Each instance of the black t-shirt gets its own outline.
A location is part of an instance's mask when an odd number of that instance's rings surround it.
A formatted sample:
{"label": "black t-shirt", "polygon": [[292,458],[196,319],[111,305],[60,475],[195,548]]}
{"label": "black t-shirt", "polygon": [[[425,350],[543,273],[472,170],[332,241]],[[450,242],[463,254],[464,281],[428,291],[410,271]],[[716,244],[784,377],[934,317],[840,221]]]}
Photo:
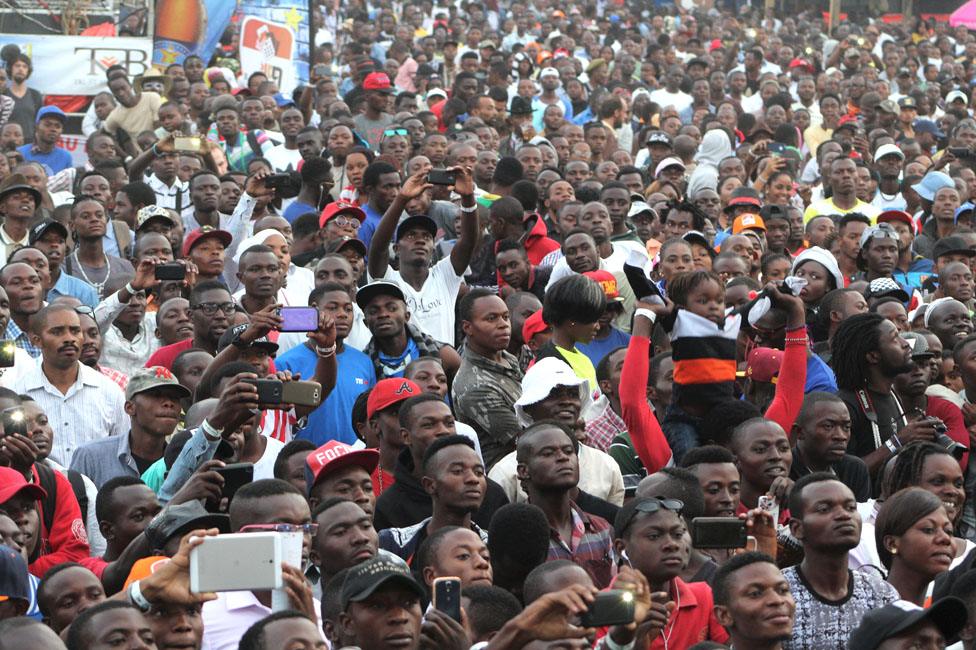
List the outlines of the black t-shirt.
{"label": "black t-shirt", "polygon": [[848,454],[862,458],[877,449],[903,426],[903,420],[900,407],[896,399],[890,394],[880,394],[870,390],[865,391],[873,407],[877,420],[877,426],[879,441],[875,439],[874,429],[870,420],[861,406],[856,393],[842,388],[837,394],[847,405],[852,421],[851,437],[848,446]]}
{"label": "black t-shirt", "polygon": [[[847,454],[838,462],[830,467],[839,480],[850,488],[858,502],[864,502],[872,497],[872,485],[869,471],[864,462],[858,457]],[[789,477],[795,481],[811,472],[799,456],[794,446],[793,451],[793,460]]]}

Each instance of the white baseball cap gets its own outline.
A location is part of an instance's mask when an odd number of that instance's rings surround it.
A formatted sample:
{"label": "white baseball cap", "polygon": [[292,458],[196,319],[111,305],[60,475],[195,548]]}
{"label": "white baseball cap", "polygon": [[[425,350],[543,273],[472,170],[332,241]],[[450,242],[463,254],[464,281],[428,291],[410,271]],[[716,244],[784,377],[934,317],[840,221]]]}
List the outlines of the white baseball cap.
{"label": "white baseball cap", "polygon": [[880,146],[876,151],[873,159],[878,160],[888,155],[896,155],[903,160],[905,159],[905,155],[897,145],[891,143],[887,143]]}

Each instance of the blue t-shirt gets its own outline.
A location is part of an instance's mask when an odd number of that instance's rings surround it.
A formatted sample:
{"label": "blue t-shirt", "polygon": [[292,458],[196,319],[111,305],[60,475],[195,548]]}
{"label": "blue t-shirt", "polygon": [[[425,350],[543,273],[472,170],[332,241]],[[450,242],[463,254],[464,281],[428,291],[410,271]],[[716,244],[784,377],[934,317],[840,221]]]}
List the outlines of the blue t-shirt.
{"label": "blue t-shirt", "polygon": [[298,217],[310,212],[319,213],[315,206],[307,204],[302,202],[294,201],[283,211],[283,216],[289,223],[293,223]]}
{"label": "blue t-shirt", "polygon": [[[332,439],[351,445],[357,441],[351,420],[351,414],[355,401],[359,394],[375,385],[375,374],[372,363],[367,355],[349,346],[345,346],[337,355],[337,367],[336,386],[319,407],[309,414],[306,427],[296,431],[295,437],[309,440],[319,447]],[[300,373],[302,378],[309,379],[314,376],[318,356],[307,345],[301,344],[294,347],[275,359],[277,369]]]}
{"label": "blue t-shirt", "polygon": [[62,148],[56,147],[49,153],[43,153],[33,150],[34,144],[24,144],[16,150],[21,153],[26,161],[38,162],[44,165],[50,170],[50,174],[56,174],[72,166],[72,159],[70,154]]}
{"label": "blue t-shirt", "polygon": [[833,371],[817,354],[808,355],[807,374],[804,392],[806,394],[816,391],[820,391],[832,393],[837,393],[838,389]]}
{"label": "blue t-shirt", "polygon": [[611,326],[609,336],[602,340],[594,339],[590,344],[577,344],[577,348],[587,356],[596,368],[599,363],[608,353],[617,348],[628,346],[631,336],[623,332],[616,328]]}
{"label": "blue t-shirt", "polygon": [[367,251],[369,250],[371,239],[383,215],[373,210],[368,203],[361,206],[366,216],[365,220],[360,226],[358,232],[358,238],[363,242],[366,247]]}

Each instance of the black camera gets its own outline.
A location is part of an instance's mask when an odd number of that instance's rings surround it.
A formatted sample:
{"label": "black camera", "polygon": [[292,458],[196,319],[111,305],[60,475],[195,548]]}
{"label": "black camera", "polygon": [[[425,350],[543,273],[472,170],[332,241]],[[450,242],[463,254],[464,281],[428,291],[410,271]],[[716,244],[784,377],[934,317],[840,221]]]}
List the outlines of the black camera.
{"label": "black camera", "polygon": [[944,447],[949,454],[953,456],[956,460],[961,460],[963,456],[968,450],[966,446],[954,440],[947,435],[947,427],[943,422],[938,422],[934,427],[936,434],[934,438],[934,442],[939,445]]}
{"label": "black camera", "polygon": [[300,174],[296,172],[286,172],[270,175],[264,178],[264,183],[267,188],[275,190],[275,196],[279,198],[293,198],[297,196],[301,188],[302,183]]}
{"label": "black camera", "polygon": [[966,147],[949,147],[948,150],[952,155],[959,159],[969,159],[976,158],[976,152],[972,148]]}

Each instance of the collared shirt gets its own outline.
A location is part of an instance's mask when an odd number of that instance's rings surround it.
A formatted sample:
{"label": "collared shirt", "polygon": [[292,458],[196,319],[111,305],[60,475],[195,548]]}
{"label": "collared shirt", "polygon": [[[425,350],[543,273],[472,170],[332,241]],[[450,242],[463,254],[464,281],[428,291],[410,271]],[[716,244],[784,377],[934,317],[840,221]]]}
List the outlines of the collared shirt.
{"label": "collared shirt", "polygon": [[570,560],[585,570],[590,576],[598,590],[608,587],[616,573],[616,567],[613,560],[611,526],[606,520],[583,512],[573,502],[572,507],[572,532],[570,540],[563,540],[556,529],[550,529],[550,537],[547,561],[562,559]]}
{"label": "collared shirt", "polygon": [[0,227],[0,242],[4,243],[3,250],[3,263],[5,264],[7,259],[13,252],[22,247],[29,245],[29,231],[21,240],[15,240],[9,235],[4,227]]}
{"label": "collared shirt", "polygon": [[481,441],[485,462],[489,467],[513,450],[515,437],[522,431],[514,412],[515,401],[522,395],[521,383],[523,376],[517,358],[505,351],[500,352],[503,359],[499,362],[477,355],[466,348],[462,353],[462,361],[452,386],[452,398],[458,419],[473,427]]}
{"label": "collared shirt", "polygon": [[588,438],[588,444],[602,451],[607,451],[616,436],[626,432],[627,428],[626,424],[619,415],[614,412],[608,401],[604,411],[586,424],[586,431]]}
{"label": "collared shirt", "polygon": [[88,283],[80,279],[66,273],[62,270],[56,282],[47,293],[47,302],[52,302],[57,298],[61,296],[69,296],[74,297],[93,309],[99,304],[99,297],[97,291]]}
{"label": "collared shirt", "polygon": [[170,208],[176,211],[183,217],[192,213],[193,207],[190,196],[189,185],[176,177],[172,185],[168,185],[158,178],[154,173],[145,178],[145,182],[152,188],[156,196],[156,204],[162,207]]}
{"label": "collared shirt", "polygon": [[77,362],[78,372],[75,383],[63,394],[47,378],[40,363],[28,373],[18,379],[11,387],[16,393],[29,395],[46,414],[54,431],[54,437],[51,456],[62,464],[70,466],[73,453],[85,443],[112,435],[127,435],[130,428],[129,416],[124,409],[125,397],[118,385],[94,369]]}
{"label": "collared shirt", "polygon": [[70,468],[90,478],[99,489],[110,479],[120,476],[133,476],[138,478],[140,474],[135,460],[132,455],[129,440],[129,434],[123,434],[92,441],[79,447],[73,455]]}
{"label": "collared shirt", "polygon": [[124,336],[117,326],[111,325],[104,331],[101,359],[108,365],[130,375],[144,366],[145,361],[161,346],[155,335],[155,313],[147,313],[141,322],[137,333],[131,341]]}
{"label": "collared shirt", "polygon": [[129,378],[128,375],[117,370],[100,365],[97,365],[96,368],[100,373],[108,378],[118,385],[124,392],[127,386]]}
{"label": "collared shirt", "polygon": [[[253,624],[272,613],[271,609],[262,605],[251,591],[231,591],[229,592],[219,592],[216,600],[204,603],[202,613],[204,633],[200,650],[236,650],[244,633]],[[313,598],[314,608],[317,617],[316,628],[321,636],[323,627],[319,618],[321,609],[320,602]]]}
{"label": "collared shirt", "polygon": [[13,340],[16,346],[26,351],[32,358],[37,359],[41,357],[41,349],[36,347],[30,342],[28,333],[21,330],[12,317],[7,326],[5,334],[5,338],[9,340]]}
{"label": "collared shirt", "polygon": [[688,648],[702,641],[709,640],[724,644],[728,639],[730,634],[718,622],[713,610],[714,601],[711,588],[706,582],[686,583],[677,577],[672,580],[671,592],[677,608],[672,613],[663,632],[649,646],[649,650],[661,650],[681,648]]}
{"label": "collared shirt", "polygon": [[[617,506],[623,506],[625,490],[620,468],[610,455],[587,444],[581,444],[578,449],[579,471],[578,488],[584,492]],[[527,502],[527,497],[517,477],[517,463],[516,454],[513,450],[492,466],[488,477],[500,485],[512,503]]]}
{"label": "collared shirt", "polygon": [[[428,536],[427,526],[432,518],[428,517],[417,523],[406,527],[382,529],[378,534],[378,541],[380,550],[384,550],[403,560],[409,565],[413,564],[414,556]],[[473,532],[477,533],[484,543],[488,544],[488,532],[482,529],[472,521],[469,527]]]}

